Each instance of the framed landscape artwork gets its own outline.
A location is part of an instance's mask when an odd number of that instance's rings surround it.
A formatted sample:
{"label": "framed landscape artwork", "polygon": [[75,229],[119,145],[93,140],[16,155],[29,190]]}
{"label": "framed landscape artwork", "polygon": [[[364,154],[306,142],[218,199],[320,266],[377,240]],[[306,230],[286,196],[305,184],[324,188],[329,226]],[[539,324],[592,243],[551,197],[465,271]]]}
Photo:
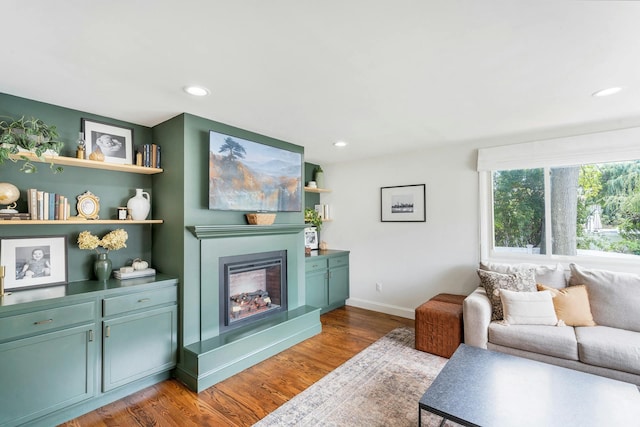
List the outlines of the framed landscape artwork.
{"label": "framed landscape artwork", "polygon": [[417,185],[411,185],[388,187],[381,187],[381,222],[426,222],[425,184],[419,184]]}
{"label": "framed landscape artwork", "polygon": [[82,130],[84,133],[86,148],[86,154],[87,160],[94,151],[99,150],[104,156],[104,161],[108,163],[127,164],[133,164],[133,129],[129,128],[112,125],[82,118]]}
{"label": "framed landscape artwork", "polygon": [[63,284],[67,284],[67,256],[66,252],[67,242],[66,236],[48,236],[46,237],[13,237],[0,239],[0,265],[5,266],[5,289],[10,290]]}
{"label": "framed landscape artwork", "polygon": [[302,210],[303,193],[302,180],[302,154],[216,132],[210,130],[209,163],[209,209],[218,210],[272,212],[298,212]]}

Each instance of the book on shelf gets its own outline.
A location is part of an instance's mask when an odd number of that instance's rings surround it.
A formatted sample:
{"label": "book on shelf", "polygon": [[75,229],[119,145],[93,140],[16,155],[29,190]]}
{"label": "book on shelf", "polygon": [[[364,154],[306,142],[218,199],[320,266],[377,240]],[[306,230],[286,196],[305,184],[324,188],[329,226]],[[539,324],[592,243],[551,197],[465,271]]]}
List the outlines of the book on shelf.
{"label": "book on shelf", "polygon": [[70,209],[68,199],[64,196],[60,194],[51,192],[47,192],[35,189],[27,189],[28,207],[28,212],[29,218],[22,218],[20,219],[43,220],[68,220]]}
{"label": "book on shelf", "polygon": [[29,213],[7,213],[4,212],[0,213],[0,220],[30,220],[31,218],[31,214]]}
{"label": "book on shelf", "polygon": [[315,211],[316,211],[322,220],[329,220],[330,218],[330,209],[329,205],[325,204],[318,204],[314,206]]}

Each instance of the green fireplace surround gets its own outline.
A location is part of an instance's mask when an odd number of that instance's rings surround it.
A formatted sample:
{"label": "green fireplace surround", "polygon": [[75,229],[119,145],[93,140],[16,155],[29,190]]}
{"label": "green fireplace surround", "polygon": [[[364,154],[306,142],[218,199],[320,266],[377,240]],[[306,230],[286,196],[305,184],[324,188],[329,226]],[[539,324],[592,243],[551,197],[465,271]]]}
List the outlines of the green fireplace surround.
{"label": "green fireplace surround", "polygon": [[[176,373],[177,378],[193,389],[199,392],[222,380],[320,332],[320,309],[304,305],[305,296],[304,277],[304,243],[301,235],[305,224],[275,224],[270,226],[239,225],[221,226],[192,226],[187,228],[200,243],[201,287],[200,291],[201,340],[186,346],[183,353],[183,360]],[[219,335],[219,258],[254,253],[270,252],[276,250],[287,250],[287,288],[288,310],[259,321]]]}

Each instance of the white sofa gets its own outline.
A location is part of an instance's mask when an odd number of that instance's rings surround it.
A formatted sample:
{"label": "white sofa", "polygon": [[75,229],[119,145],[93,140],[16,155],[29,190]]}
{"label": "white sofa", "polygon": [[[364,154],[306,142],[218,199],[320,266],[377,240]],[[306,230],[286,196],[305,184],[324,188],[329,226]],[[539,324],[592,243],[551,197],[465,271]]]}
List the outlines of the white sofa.
{"label": "white sofa", "polygon": [[[484,288],[480,286],[463,301],[463,315],[465,344],[528,358],[640,385],[640,276],[603,270],[588,270],[571,263],[569,275],[560,266],[554,267],[538,266],[535,271],[536,282],[555,288],[562,288],[566,286],[586,285],[589,304],[596,326],[557,326],[522,324],[508,324],[504,321],[492,320],[492,305]],[[480,266],[485,270],[508,272],[521,267],[496,264]]]}

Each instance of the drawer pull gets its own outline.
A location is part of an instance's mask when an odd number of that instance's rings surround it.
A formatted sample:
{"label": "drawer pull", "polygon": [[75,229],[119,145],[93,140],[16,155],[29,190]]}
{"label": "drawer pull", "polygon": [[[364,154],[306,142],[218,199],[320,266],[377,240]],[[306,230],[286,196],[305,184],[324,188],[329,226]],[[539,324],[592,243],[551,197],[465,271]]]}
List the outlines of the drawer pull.
{"label": "drawer pull", "polygon": [[140,303],[149,302],[150,300],[150,298],[144,298],[139,300],[138,299],[138,303]]}
{"label": "drawer pull", "polygon": [[41,325],[51,323],[53,322],[53,319],[48,319],[46,320],[38,321],[33,324],[37,325]]}
{"label": "drawer pull", "polygon": [[110,326],[106,326],[105,331],[105,336],[106,338],[110,337]]}

